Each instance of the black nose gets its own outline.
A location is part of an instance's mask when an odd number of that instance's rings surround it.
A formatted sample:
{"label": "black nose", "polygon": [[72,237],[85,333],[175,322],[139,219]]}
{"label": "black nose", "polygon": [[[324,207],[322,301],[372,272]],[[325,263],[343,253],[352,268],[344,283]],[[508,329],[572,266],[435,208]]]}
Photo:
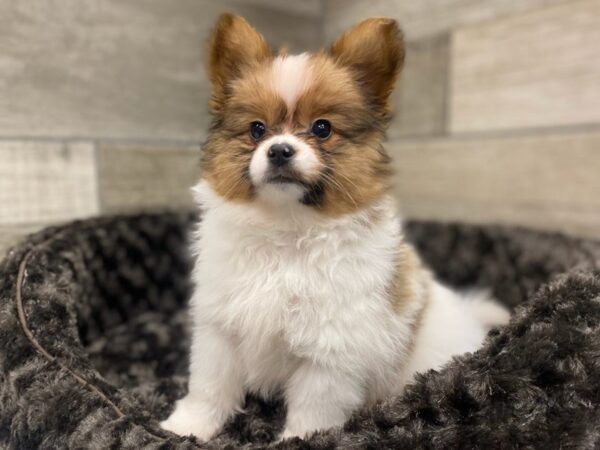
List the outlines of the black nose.
{"label": "black nose", "polygon": [[274,144],[268,149],[267,156],[271,164],[280,167],[286,165],[292,158],[295,152],[292,146],[286,143],[279,144]]}

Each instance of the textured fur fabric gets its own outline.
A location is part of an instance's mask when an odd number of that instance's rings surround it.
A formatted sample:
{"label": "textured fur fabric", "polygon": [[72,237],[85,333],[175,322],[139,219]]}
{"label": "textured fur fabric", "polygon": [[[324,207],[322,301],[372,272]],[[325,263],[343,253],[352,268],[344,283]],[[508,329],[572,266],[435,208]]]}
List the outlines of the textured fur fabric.
{"label": "textured fur fabric", "polygon": [[[172,435],[158,428],[158,421],[165,418],[186,389],[188,340],[185,303],[190,290],[186,235],[194,219],[191,215],[169,213],[84,221],[38,233],[11,251],[0,266],[0,448],[28,449],[41,448],[137,448],[186,449],[199,447],[194,439]],[[600,438],[600,244],[566,237],[490,227],[412,223],[407,230],[426,261],[443,281],[458,287],[489,287],[500,300],[517,310],[509,326],[491,332],[481,351],[456,358],[442,370],[419,375],[400,397],[356,413],[343,428],[324,431],[303,442],[299,439],[269,444],[282,427],[284,407],[281,401],[266,402],[248,397],[244,414],[237,415],[222,434],[202,447],[212,448],[262,448],[269,445],[280,449],[384,448],[599,448]]]}

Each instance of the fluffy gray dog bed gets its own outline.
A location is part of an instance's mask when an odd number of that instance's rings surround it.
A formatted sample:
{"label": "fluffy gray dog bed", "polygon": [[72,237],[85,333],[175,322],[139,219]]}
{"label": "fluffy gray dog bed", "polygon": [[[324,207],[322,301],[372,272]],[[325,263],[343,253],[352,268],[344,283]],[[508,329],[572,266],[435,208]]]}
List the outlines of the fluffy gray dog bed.
{"label": "fluffy gray dog bed", "polygon": [[[182,214],[159,214],[85,221],[42,231],[12,250],[0,266],[0,446],[17,449],[110,448],[196,449],[199,442],[162,431],[158,426],[186,390],[188,337],[185,311],[190,265],[184,237],[194,217]],[[599,448],[600,434],[600,244],[561,236],[486,227],[416,223],[409,224],[408,233],[440,278],[455,286],[490,286],[499,299],[517,310],[509,326],[491,332],[482,350],[457,358],[442,371],[423,374],[398,398],[356,413],[344,427],[320,433],[305,441],[298,439],[272,444],[277,448],[317,449],[342,448]],[[217,438],[205,445],[209,448],[265,447],[281,429],[285,405],[280,401],[265,402],[249,396],[244,414],[238,415]]]}

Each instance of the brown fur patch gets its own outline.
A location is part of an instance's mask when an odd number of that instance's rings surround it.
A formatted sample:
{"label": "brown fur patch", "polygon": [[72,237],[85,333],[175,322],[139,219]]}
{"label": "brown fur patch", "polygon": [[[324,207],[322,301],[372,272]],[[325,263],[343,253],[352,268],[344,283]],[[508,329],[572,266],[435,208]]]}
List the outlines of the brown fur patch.
{"label": "brown fur patch", "polygon": [[412,302],[421,302],[429,296],[429,289],[433,280],[431,275],[424,265],[413,247],[409,244],[403,242],[397,251],[396,272],[390,291],[390,297],[394,310],[400,315],[406,315],[406,310],[410,308]]}
{"label": "brown fur patch", "polygon": [[[252,186],[249,179],[248,168],[256,144],[249,135],[250,123],[256,120],[274,120],[273,116],[281,112],[281,102],[267,91],[256,87],[263,85],[260,81],[265,75],[272,57],[271,51],[264,38],[241,17],[230,14],[223,14],[218,20],[209,40],[208,47],[208,71],[213,87],[210,105],[214,115],[208,138],[204,146],[202,159],[203,175],[220,195],[229,200],[238,200],[249,201],[252,197]],[[238,95],[232,95],[238,85]]]}
{"label": "brown fur patch", "polygon": [[418,331],[421,327],[426,313],[431,301],[429,294],[422,299],[422,303],[419,308],[410,325],[410,331],[411,329],[410,337],[408,341],[405,346],[405,354],[408,355],[412,354],[416,344],[417,335]]}
{"label": "brown fur patch", "polygon": [[433,277],[423,264],[414,248],[406,242],[402,242],[397,251],[396,273],[389,291],[390,299],[394,312],[399,316],[410,318],[410,337],[405,346],[405,355],[411,354],[414,348],[418,331],[421,326],[431,299],[431,288],[434,282]]}
{"label": "brown fur patch", "polygon": [[267,125],[267,132],[264,139],[280,132],[287,113],[287,109],[283,100],[276,95],[269,87],[270,73],[270,65],[266,64],[247,69],[243,77],[234,80],[229,83],[231,94],[215,116],[210,134],[204,146],[202,163],[204,176],[221,196],[229,200],[250,201],[253,197],[253,188],[249,175],[249,167],[252,156],[258,144],[250,135],[250,124],[255,121],[261,121]]}
{"label": "brown fur patch", "polygon": [[331,47],[331,53],[338,63],[351,68],[361,86],[366,92],[367,97],[371,99],[386,113],[389,109],[388,100],[404,61],[405,51],[402,34],[395,20],[387,18],[371,18],[361,22],[340,37]]}
{"label": "brown fur patch", "polygon": [[241,17],[226,12],[219,17],[209,40],[207,53],[208,57],[207,63],[209,76],[213,85],[213,94],[211,100],[211,107],[215,110],[220,110],[228,94],[228,83],[233,79],[242,75],[245,70],[268,60],[271,56],[271,50],[262,36]]}
{"label": "brown fur patch", "polygon": [[333,130],[331,137],[323,141],[311,136],[307,137],[311,145],[319,150],[325,165],[322,178],[322,184],[324,188],[323,199],[317,206],[320,211],[333,216],[339,215],[363,208],[386,192],[390,184],[389,159],[381,144],[384,134],[385,122],[379,119],[358,87],[350,70],[338,64],[328,55],[322,53],[314,56],[312,61],[314,81],[309,89],[298,101],[295,117],[296,122],[308,129],[317,118],[330,120]]}

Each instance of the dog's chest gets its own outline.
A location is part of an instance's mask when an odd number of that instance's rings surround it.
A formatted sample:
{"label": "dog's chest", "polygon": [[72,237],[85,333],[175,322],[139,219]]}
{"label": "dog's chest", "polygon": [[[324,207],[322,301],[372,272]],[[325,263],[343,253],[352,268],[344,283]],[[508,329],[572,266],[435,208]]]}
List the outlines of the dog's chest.
{"label": "dog's chest", "polygon": [[[365,235],[348,237],[337,230],[316,231],[312,233],[278,232],[257,232],[253,230],[214,228],[210,223],[205,225],[201,239],[201,255],[196,277],[204,299],[202,303],[211,320],[219,322],[234,334],[246,337],[254,336],[258,339],[280,339],[292,347],[315,346],[325,326],[352,327],[356,320],[380,320],[369,315],[384,314],[386,286],[393,275],[393,237]],[[382,303],[381,308],[375,307],[374,303]]]}

